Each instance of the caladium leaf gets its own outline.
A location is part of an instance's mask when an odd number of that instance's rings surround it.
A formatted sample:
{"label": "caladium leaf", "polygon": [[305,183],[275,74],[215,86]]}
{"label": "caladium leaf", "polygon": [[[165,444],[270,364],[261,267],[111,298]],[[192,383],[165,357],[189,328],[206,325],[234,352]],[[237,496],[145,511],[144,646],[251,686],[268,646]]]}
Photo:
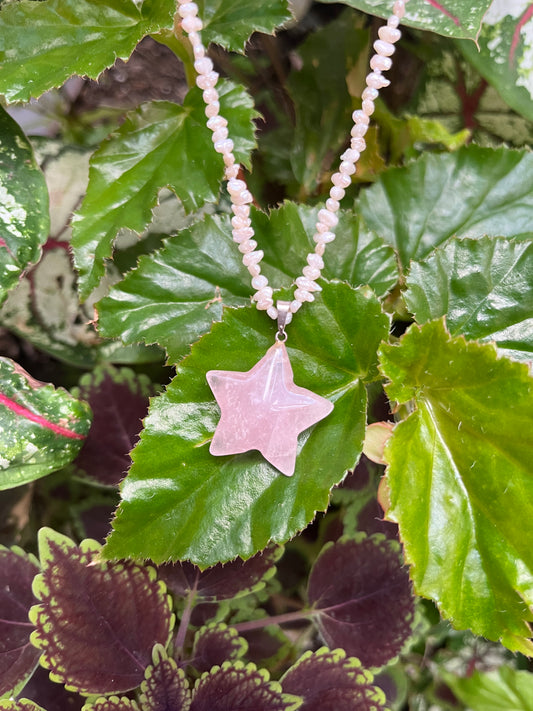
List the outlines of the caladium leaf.
{"label": "caladium leaf", "polygon": [[[469,627],[476,633],[528,654],[533,654],[530,625],[533,600],[533,554],[529,541],[533,533],[533,484],[530,471],[533,454],[533,382],[526,365],[498,357],[494,347],[449,337],[442,321],[432,321],[421,327],[412,326],[397,345],[381,346],[382,373],[391,381],[387,389],[390,399],[402,403],[412,400],[416,410],[396,427],[384,455],[389,463],[387,479],[390,489],[389,518],[399,524],[406,560],[411,566],[411,576],[418,594],[434,599],[444,616],[460,629]],[[508,516],[509,511],[519,512],[520,516]]]}
{"label": "caladium leaf", "polygon": [[508,709],[515,711],[533,711],[533,673],[526,671],[520,671],[507,666],[501,666],[496,670],[483,673],[475,671],[469,677],[461,678],[448,673],[443,674],[445,681],[452,690],[455,696],[472,711],[504,711]]}
{"label": "caladium leaf", "polygon": [[239,636],[237,630],[222,623],[212,623],[203,627],[197,632],[194,640],[193,653],[191,664],[200,672],[208,671],[214,666],[222,665],[226,661],[235,661],[245,655],[249,646],[244,638]]}
{"label": "caladium leaf", "polygon": [[354,290],[344,283],[324,283],[321,295],[309,310],[303,309],[291,326],[287,349],[292,361],[295,382],[335,401],[335,410],[300,439],[295,475],[287,479],[256,452],[219,458],[209,454],[208,445],[220,415],[204,375],[210,369],[246,371],[259,361],[273,341],[273,327],[267,318],[252,308],[225,311],[224,319],[194,346],[190,355],[177,366],[177,375],[162,396],[153,399],[139,444],[132,453],[134,463],[122,485],[122,499],[112,533],[103,552],[108,559],[132,555],[152,558],[156,563],[172,559],[189,559],[203,568],[238,557],[247,558],[265,547],[270,540],[280,544],[310,523],[316,511],[326,509],[330,489],[354,466],[361,451],[364,429],[366,393],[363,381],[375,377],[374,363],[377,346],[387,333],[388,320],[374,295],[367,289]]}
{"label": "caladium leaf", "polygon": [[342,649],[330,650],[324,647],[315,652],[307,652],[286,672],[281,681],[284,691],[303,697],[304,702],[299,711],[313,711],[317,709],[341,711],[386,711],[385,706],[386,700],[383,691],[372,684],[373,676],[368,670],[363,669],[358,659],[346,657],[346,652]]}
{"label": "caladium leaf", "polygon": [[282,692],[279,682],[270,681],[268,672],[262,669],[258,669],[252,664],[245,665],[241,662],[225,662],[221,667],[215,667],[209,672],[204,674],[197,683],[194,690],[190,711],[232,711],[236,708],[243,711],[294,711],[301,707],[302,701],[299,697]]}
{"label": "caladium leaf", "polygon": [[11,4],[3,4],[0,13],[0,60],[2,67],[0,91],[10,101],[26,101],[43,93],[49,88],[61,86],[73,73],[95,78],[107,67],[112,65],[118,57],[126,60],[143,36],[162,27],[171,27],[176,4],[171,0],[112,0],[103,4],[97,0],[45,0],[39,3],[24,0]]}
{"label": "caladium leaf", "polygon": [[39,536],[39,551],[43,572],[35,579],[34,592],[41,603],[31,609],[30,618],[37,628],[32,635],[32,642],[42,653],[40,661],[50,672],[54,680],[84,694],[110,694],[135,688],[141,683],[146,667],[150,664],[152,648],[155,643],[167,644],[173,623],[169,600],[163,583],[157,580],[153,569],[135,564],[129,561],[118,563],[96,562],[101,546],[96,541],[86,540],[78,548],[66,537],[49,529],[41,529]]}
{"label": "caladium leaf", "polygon": [[[187,95],[182,106],[169,102],[153,102],[142,105],[130,113],[122,126],[104,142],[91,159],[87,194],[73,222],[72,250],[80,278],[80,292],[84,298],[97,286],[104,273],[104,260],[111,256],[112,248],[118,229],[124,226],[140,233],[150,221],[160,188],[169,187],[175,192],[188,212],[216,200],[223,175],[223,159],[213,148],[211,131],[206,127],[205,108],[200,89],[193,88]],[[218,88],[221,104],[221,112],[233,127],[232,132],[237,160],[248,165],[250,153],[255,144],[253,119],[256,115],[250,98],[241,87],[225,82]]]}
{"label": "caladium leaf", "polygon": [[407,269],[411,259],[421,260],[435,248],[452,236],[478,238],[486,235],[508,237],[530,235],[533,213],[533,155],[525,151],[510,151],[504,148],[490,149],[472,145],[451,154],[427,155],[404,168],[392,169],[381,175],[377,182],[362,194],[360,203],[361,213],[366,223],[386,241],[397,248],[403,268]]}
{"label": "caladium leaf", "polygon": [[[98,303],[99,329],[103,336],[120,337],[126,344],[141,341],[159,344],[166,348],[170,362],[176,362],[187,352],[189,345],[210,329],[211,322],[220,320],[224,306],[247,305],[252,294],[249,275],[231,238],[230,218],[209,217],[169,239],[160,251],[140,259],[138,267],[111,289],[110,294]],[[303,255],[314,250],[313,235],[319,209],[288,202],[267,215],[253,209],[252,222],[259,244],[265,255],[262,264],[264,273],[274,285],[288,289],[305,264]],[[336,241],[326,258],[325,277],[344,279],[354,286],[368,285],[379,295],[384,295],[398,280],[398,270],[393,249],[364,227],[352,211],[341,211]]]}
{"label": "caladium leaf", "polygon": [[32,590],[32,580],[39,571],[38,561],[18,548],[7,549],[0,546],[0,657],[2,661],[0,667],[0,697],[9,694],[15,695],[22,687],[37,665],[39,654],[30,644],[30,634],[33,628],[28,619],[28,612],[34,601]]}
{"label": "caladium leaf", "polygon": [[0,395],[0,490],[14,487],[34,480],[62,467],[74,458],[82,445],[90,426],[91,416],[90,409],[86,403],[76,400],[65,391],[37,381],[10,359],[0,357],[0,381],[2,385]]}
{"label": "caladium leaf", "polygon": [[204,24],[202,35],[209,42],[216,42],[230,51],[244,52],[246,42],[254,31],[273,34],[275,29],[292,18],[287,0],[263,0],[260,4],[247,2],[249,0],[200,0],[198,3],[200,16]]}
{"label": "caladium leaf", "polygon": [[44,178],[36,162],[31,145],[14,120],[0,106],[0,306],[5,299],[9,290],[15,286],[25,268],[39,259],[41,245],[47,240],[50,223],[48,209],[48,192]]}
{"label": "caladium leaf", "polygon": [[[491,4],[491,0],[444,0],[440,3],[436,0],[409,0],[402,24],[448,36],[476,40],[485,14]],[[388,0],[341,0],[341,2],[357,9],[386,19],[391,15],[392,7]],[[334,2],[337,0],[319,0],[326,3]]]}
{"label": "caladium leaf", "polygon": [[202,571],[196,566],[186,561],[178,562],[171,564],[163,564],[158,567],[158,574],[165,582],[170,592],[177,598],[190,596],[191,592],[198,602],[216,602],[228,599],[235,599],[259,590],[263,588],[266,581],[273,577],[276,570],[275,565],[283,553],[283,547],[273,547],[261,552],[245,561],[238,559],[225,564],[218,564],[206,570]]}
{"label": "caladium leaf", "polygon": [[378,534],[368,537],[363,533],[352,539],[343,538],[334,543],[326,544],[317,558],[311,571],[308,584],[308,598],[314,609],[318,611],[316,619],[323,638],[330,647],[342,647],[349,655],[358,657],[366,667],[381,667],[399,654],[411,634],[414,617],[414,601],[407,569],[403,567],[399,544]]}
{"label": "caladium leaf", "polygon": [[495,342],[505,355],[519,359],[532,360],[533,353],[533,240],[516,241],[501,239],[483,238],[479,240],[452,240],[429,256],[425,261],[413,263],[407,279],[407,290],[404,295],[407,306],[419,324],[446,315],[446,323],[451,335],[463,335],[467,338]]}
{"label": "caladium leaf", "polygon": [[125,368],[119,369],[108,366],[101,366],[83,376],[78,387],[73,392],[75,396],[89,403],[94,415],[88,435],[77,457],[71,465],[72,470],[88,477],[106,486],[117,486],[126,473],[131,463],[129,453],[137,440],[143,418],[147,413],[149,396],[154,394],[155,390],[147,376],[135,374],[132,370]]}
{"label": "caladium leaf", "polygon": [[502,0],[494,0],[483,19],[483,28],[478,38],[479,48],[468,42],[458,43],[461,52],[498,91],[507,104],[531,121],[533,117],[533,73],[530,60],[532,48],[533,9],[529,0],[520,0],[510,4]]}
{"label": "caladium leaf", "polygon": [[83,707],[82,711],[139,711],[139,707],[134,700],[127,697],[122,697],[112,696],[107,698],[103,697],[96,699],[94,702],[86,703]]}
{"label": "caladium leaf", "polygon": [[145,678],[141,685],[141,694],[139,700],[143,711],[164,711],[168,709],[175,711],[187,711],[190,707],[190,696],[189,685],[183,670],[179,668],[174,659],[168,657],[162,645],[156,645],[153,650],[153,664],[148,667],[145,672]]}

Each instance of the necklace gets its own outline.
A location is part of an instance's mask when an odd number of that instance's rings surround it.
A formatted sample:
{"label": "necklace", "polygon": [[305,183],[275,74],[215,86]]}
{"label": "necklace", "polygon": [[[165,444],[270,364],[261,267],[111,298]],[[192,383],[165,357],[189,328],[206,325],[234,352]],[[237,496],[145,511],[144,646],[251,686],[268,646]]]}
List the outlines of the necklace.
{"label": "necklace", "polygon": [[266,460],[284,474],[290,476],[294,473],[299,434],[324,418],[333,410],[331,401],[294,384],[292,369],[285,345],[286,327],[304,303],[315,301],[314,293],[322,290],[317,281],[324,266],[323,257],[326,245],[334,240],[340,203],[356,169],[356,164],[367,143],[364,138],[379,90],[391,84],[381,73],[391,68],[394,45],[400,38],[399,24],[405,12],[406,0],[395,0],[392,14],[378,32],[379,38],[373,45],[375,52],[370,61],[371,71],[366,78],[366,87],[362,95],[362,108],[354,111],[350,147],[342,154],[339,169],[331,178],[332,186],[324,208],[319,211],[314,237],[315,249],[306,256],[306,265],[295,281],[296,288],[291,301],[279,301],[274,305],[273,290],[261,270],[260,263],[264,255],[257,247],[250,218],[250,204],[253,199],[244,180],[239,178],[240,169],[233,152],[234,145],[228,134],[227,121],[220,114],[219,94],[215,88],[218,78],[200,37],[203,26],[196,3],[185,0],[178,0],[182,28],[188,35],[194,54],[197,86],[202,90],[208,127],[212,132],[213,148],[223,157],[232,213],[232,236],[243,256],[242,261],[250,273],[252,287],[256,290],[252,298],[258,309],[263,311],[279,325],[274,344],[253,368],[246,372],[216,370],[207,372],[207,381],[222,412],[210,446],[210,453],[216,456],[238,454],[251,450],[258,450]]}

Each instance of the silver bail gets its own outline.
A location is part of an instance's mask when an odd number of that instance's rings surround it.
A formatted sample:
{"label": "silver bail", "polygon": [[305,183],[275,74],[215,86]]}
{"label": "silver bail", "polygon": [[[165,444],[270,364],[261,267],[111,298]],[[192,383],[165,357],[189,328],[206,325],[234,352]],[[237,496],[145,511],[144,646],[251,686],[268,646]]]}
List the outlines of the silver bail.
{"label": "silver bail", "polygon": [[290,311],[290,303],[292,302],[287,301],[277,300],[276,306],[278,313],[277,321],[278,325],[278,332],[276,335],[276,341],[285,341],[287,337],[285,330],[286,325],[290,322],[292,315]]}

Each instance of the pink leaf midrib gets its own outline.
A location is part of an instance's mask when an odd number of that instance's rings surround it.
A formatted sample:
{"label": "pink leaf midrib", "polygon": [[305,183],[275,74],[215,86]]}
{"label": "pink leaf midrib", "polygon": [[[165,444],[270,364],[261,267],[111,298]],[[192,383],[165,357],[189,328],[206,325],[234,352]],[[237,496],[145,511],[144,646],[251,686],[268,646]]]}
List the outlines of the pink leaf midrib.
{"label": "pink leaf midrib", "polygon": [[51,422],[41,415],[33,412],[0,392],[0,404],[5,406],[15,414],[23,417],[45,428],[50,430],[56,434],[72,439],[85,439],[85,435],[73,431],[56,423]]}

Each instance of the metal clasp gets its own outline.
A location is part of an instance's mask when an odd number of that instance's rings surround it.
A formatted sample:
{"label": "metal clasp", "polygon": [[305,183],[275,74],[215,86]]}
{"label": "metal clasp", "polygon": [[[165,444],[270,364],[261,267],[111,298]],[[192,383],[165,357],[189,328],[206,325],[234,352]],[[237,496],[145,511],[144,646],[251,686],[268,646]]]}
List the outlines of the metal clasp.
{"label": "metal clasp", "polygon": [[290,322],[292,315],[290,311],[290,303],[292,302],[277,300],[276,306],[278,313],[277,324],[278,322],[278,331],[276,335],[276,341],[281,342],[286,342],[287,336],[285,329],[286,325]]}

